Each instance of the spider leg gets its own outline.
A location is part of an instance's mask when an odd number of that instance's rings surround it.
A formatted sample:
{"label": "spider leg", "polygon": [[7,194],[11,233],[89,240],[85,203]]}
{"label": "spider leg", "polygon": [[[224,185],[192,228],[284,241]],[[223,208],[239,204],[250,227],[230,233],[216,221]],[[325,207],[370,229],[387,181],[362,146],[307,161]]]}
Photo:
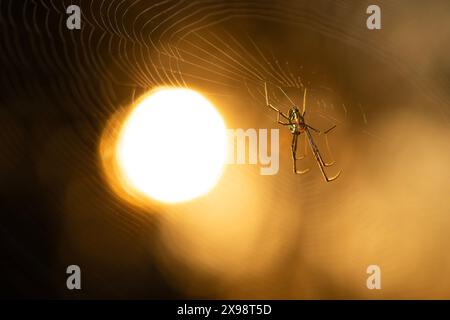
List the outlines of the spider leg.
{"label": "spider leg", "polygon": [[309,168],[308,168],[304,170],[297,170],[297,160],[300,160],[304,158],[304,156],[301,158],[297,158],[296,154],[297,150],[297,144],[298,136],[297,134],[293,134],[291,147],[292,153],[293,168],[293,172],[296,174],[304,174],[308,172],[309,170]]}
{"label": "spider leg", "polygon": [[[330,162],[326,162],[324,161],[322,156],[319,150],[316,145],[316,152],[320,160],[322,165],[325,167],[329,167],[334,165],[335,163],[335,161],[333,160]],[[328,144],[327,147],[329,150]],[[327,138],[326,141],[328,141]]]}
{"label": "spider leg", "polygon": [[267,88],[267,82],[264,82],[265,97],[266,99],[266,105],[269,105],[268,93]]}
{"label": "spider leg", "polygon": [[326,167],[334,165],[336,161],[333,158],[329,145],[328,137],[329,136],[325,135],[325,141],[327,149],[327,152],[328,154],[331,158],[332,159],[331,162],[328,163],[324,162],[324,164]]}
{"label": "spider leg", "polygon": [[302,115],[305,116],[306,112],[306,99],[307,91],[306,86],[304,89],[303,102]]}
{"label": "spider leg", "polygon": [[341,170],[335,175],[331,177],[328,177],[323,166],[321,165],[319,165],[320,168],[323,176],[326,181],[329,182],[336,180],[340,175],[342,171]]}
{"label": "spider leg", "polygon": [[307,140],[307,136],[308,135],[304,134],[304,154],[306,157],[308,153],[307,150],[308,150],[307,145],[308,145]]}
{"label": "spider leg", "polygon": [[289,122],[284,122],[280,120],[280,115],[284,117],[284,113],[283,115],[282,112],[278,112],[277,115],[277,123],[283,125],[288,125],[292,124]]}
{"label": "spider leg", "polygon": [[333,125],[333,126],[324,132],[323,133],[325,136],[325,141],[327,149],[327,152],[331,159],[332,159],[331,162],[327,163],[328,162],[323,161],[324,166],[327,167],[331,166],[335,164],[335,160],[333,158],[331,150],[329,145],[328,136],[327,134],[332,131],[332,130],[336,128],[336,125]]}
{"label": "spider leg", "polygon": [[[288,116],[278,109],[271,104],[269,102],[267,88],[267,84],[265,81],[264,85],[266,102],[266,106],[273,110],[273,111],[277,112],[277,123],[283,125],[289,125],[291,124]],[[280,116],[289,121],[290,122],[284,122],[280,120]]]}
{"label": "spider leg", "polygon": [[295,149],[295,160],[303,160],[306,156],[305,154],[299,157],[297,157],[298,145],[298,136],[300,135],[295,135],[295,140],[294,137],[292,143],[293,143],[292,147],[294,151]]}
{"label": "spider leg", "polygon": [[340,170],[335,176],[329,177],[328,176],[325,170],[325,165],[318,149],[314,142],[314,141],[311,134],[307,129],[306,132],[311,149],[314,156],[323,176],[326,181],[330,182],[335,180],[340,176],[341,172]]}
{"label": "spider leg", "polygon": [[327,134],[330,132],[337,127],[335,126],[337,125],[333,125],[333,126],[324,132],[322,133]]}
{"label": "spider leg", "polygon": [[323,133],[321,131],[307,124],[306,123],[306,127],[320,134]]}
{"label": "spider leg", "polygon": [[314,155],[315,155],[317,161],[319,161],[322,166],[325,167],[330,166],[326,163],[325,163],[323,159],[317,146],[314,141],[312,136],[308,129],[307,131],[306,129],[306,134],[308,137],[309,143]]}
{"label": "spider leg", "polygon": [[[320,134],[318,135],[324,134],[327,148],[328,154],[331,155],[331,152],[329,146],[327,134],[328,133],[336,127],[336,125],[335,125],[329,129],[324,132],[323,132],[308,125],[306,125],[307,127],[308,128],[318,133]],[[334,159],[330,162],[325,162],[323,159],[322,155],[321,155],[319,150],[315,144],[313,141],[313,143],[314,147],[311,147],[315,149],[319,157],[321,162],[324,167],[328,167],[333,165],[335,164],[335,160]]]}

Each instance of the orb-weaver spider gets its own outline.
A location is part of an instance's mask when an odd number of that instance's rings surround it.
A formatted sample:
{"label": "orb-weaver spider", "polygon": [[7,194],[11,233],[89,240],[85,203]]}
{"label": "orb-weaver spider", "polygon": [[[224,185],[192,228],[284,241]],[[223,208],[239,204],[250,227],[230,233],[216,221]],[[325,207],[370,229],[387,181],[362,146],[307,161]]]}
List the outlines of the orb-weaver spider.
{"label": "orb-weaver spider", "polygon": [[[306,88],[304,89],[303,100],[303,108],[301,112],[298,108],[281,88],[279,88],[283,93],[291,102],[293,105],[290,109],[287,115],[269,103],[267,88],[267,83],[265,83],[266,106],[277,112],[277,123],[284,126],[288,126],[292,135],[291,152],[292,152],[293,170],[295,174],[306,174],[310,169],[301,170],[297,170],[297,160],[301,160],[305,158],[307,151],[306,145],[307,141],[324,178],[328,182],[335,180],[340,176],[341,172],[340,170],[335,176],[330,177],[329,178],[324,168],[331,166],[336,162],[333,161],[329,163],[325,162],[317,146],[314,141],[311,130],[321,135],[325,135],[325,139],[327,139],[327,134],[337,127],[334,125],[326,131],[321,131],[312,127],[305,122],[306,106],[306,96],[307,92]],[[298,137],[302,134],[304,134],[305,140],[305,155],[298,157],[297,156]],[[288,122],[283,122],[280,117],[284,118]],[[328,140],[326,140],[327,146],[328,148]]]}

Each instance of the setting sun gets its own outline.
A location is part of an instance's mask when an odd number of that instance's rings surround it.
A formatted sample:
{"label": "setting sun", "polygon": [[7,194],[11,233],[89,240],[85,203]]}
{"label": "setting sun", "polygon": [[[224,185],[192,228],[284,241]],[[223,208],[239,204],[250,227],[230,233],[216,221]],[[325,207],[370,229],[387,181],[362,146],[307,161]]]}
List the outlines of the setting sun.
{"label": "setting sun", "polygon": [[211,103],[199,93],[189,89],[165,88],[156,91],[140,100],[127,118],[120,133],[116,148],[116,158],[119,170],[128,188],[158,201],[170,203],[187,201],[203,195],[214,187],[221,175],[226,157],[226,131],[224,121]]}

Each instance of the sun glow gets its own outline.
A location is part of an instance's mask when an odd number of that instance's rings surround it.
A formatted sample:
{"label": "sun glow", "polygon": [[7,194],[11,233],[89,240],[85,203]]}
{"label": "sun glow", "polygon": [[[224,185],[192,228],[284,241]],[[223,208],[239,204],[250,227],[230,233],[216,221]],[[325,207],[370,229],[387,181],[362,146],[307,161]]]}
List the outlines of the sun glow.
{"label": "sun glow", "polygon": [[221,175],[226,158],[227,141],[224,121],[211,103],[199,93],[189,89],[164,88],[156,91],[139,101],[126,120],[121,130],[116,147],[116,152],[115,156],[119,171],[127,188],[159,201],[169,203],[187,201],[205,194],[214,187]]}

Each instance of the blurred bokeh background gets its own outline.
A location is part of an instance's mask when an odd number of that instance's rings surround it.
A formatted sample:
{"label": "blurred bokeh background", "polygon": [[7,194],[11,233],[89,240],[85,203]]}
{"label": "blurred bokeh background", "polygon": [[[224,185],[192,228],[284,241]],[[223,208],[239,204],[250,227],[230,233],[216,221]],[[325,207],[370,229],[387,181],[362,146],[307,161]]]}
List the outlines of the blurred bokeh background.
{"label": "blurred bokeh background", "polygon": [[[450,142],[449,113],[450,93],[450,3],[446,1],[260,1],[108,0],[94,1],[0,0],[0,93],[0,297],[73,298],[210,298],[343,299],[450,298],[450,213],[449,188]],[[299,104],[303,86],[308,87],[308,120],[317,127],[324,128],[335,122],[338,126],[329,142],[342,175],[335,183],[324,183],[314,161],[306,160],[302,164],[313,169],[305,177],[291,174],[290,132],[280,130],[280,172],[273,176],[260,176],[258,166],[228,165],[216,187],[208,195],[188,203],[173,205],[135,202],[120,195],[105,162],[114,124],[138,96],[158,86],[190,87],[199,91],[213,102],[224,118],[228,128],[276,128],[276,115],[264,106],[263,84],[266,80],[283,87]],[[72,263],[81,266],[83,291],[66,290],[66,267]],[[369,31],[366,27],[366,9],[371,3],[381,6],[382,30]],[[66,8],[73,3],[82,8],[82,30],[66,29]],[[366,289],[366,267],[373,264],[381,266],[382,290]],[[272,90],[273,103],[287,110],[288,101]]]}

